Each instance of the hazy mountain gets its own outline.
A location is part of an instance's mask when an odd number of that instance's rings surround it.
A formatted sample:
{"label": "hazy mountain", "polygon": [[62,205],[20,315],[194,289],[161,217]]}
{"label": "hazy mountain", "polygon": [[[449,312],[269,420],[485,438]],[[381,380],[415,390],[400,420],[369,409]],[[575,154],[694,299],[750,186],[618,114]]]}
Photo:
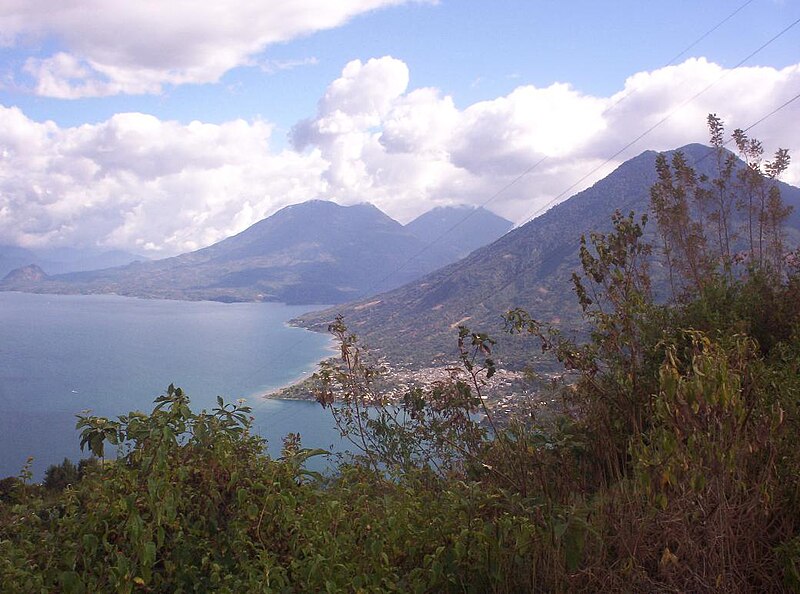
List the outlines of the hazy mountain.
{"label": "hazy mountain", "polygon": [[20,267],[35,263],[41,259],[34,253],[27,249],[15,246],[5,245],[0,245],[0,278],[4,277],[8,273],[13,270]]}
{"label": "hazy mountain", "polygon": [[49,248],[39,249],[35,251],[39,258],[39,265],[49,274],[59,274],[71,272],[86,271],[122,266],[138,261],[146,261],[148,258],[122,250],[105,250],[81,248],[62,247],[60,248]]}
{"label": "hazy mountain", "polygon": [[[609,230],[613,211],[645,213],[649,211],[649,188],[657,180],[654,165],[657,152],[647,151],[621,165],[607,177],[551,209],[527,224],[510,232],[491,244],[475,251],[465,258],[395,290],[351,304],[303,316],[297,323],[322,331],[337,313],[344,314],[346,324],[369,344],[380,349],[394,361],[412,364],[429,364],[433,360],[450,361],[455,351],[457,325],[465,324],[475,330],[486,331],[496,338],[504,336],[501,315],[513,307],[524,307],[538,320],[577,325],[580,316],[570,280],[572,272],[579,269],[578,251],[580,234]],[[781,183],[784,200],[796,208],[790,220],[790,240],[797,245],[800,234],[800,189]],[[690,163],[696,163],[699,172],[714,176],[715,159],[705,157],[711,149],[694,143],[681,149]],[[511,359],[515,348],[508,338],[500,348]],[[651,234],[655,231],[655,219],[647,226]]]}
{"label": "hazy mountain", "polygon": [[26,283],[44,281],[47,277],[46,273],[36,264],[30,264],[25,266],[17,268],[11,271],[6,275],[4,280],[13,283]]}
{"label": "hazy mountain", "polygon": [[449,206],[435,208],[421,215],[406,225],[406,229],[425,242],[435,241],[438,248],[448,252],[454,260],[464,257],[476,249],[494,241],[509,231],[513,226],[512,222],[493,213],[483,207],[475,208],[468,206]]}
{"label": "hazy mountain", "polygon": [[94,249],[74,248],[49,248],[33,250],[15,246],[3,245],[0,249],[0,279],[14,269],[33,264],[37,265],[48,274],[56,274],[80,271],[85,271],[125,265],[137,260],[141,260],[146,258],[120,250],[110,250],[106,251]]}
{"label": "hazy mountain", "polygon": [[364,204],[347,207],[324,201],[310,201],[284,208],[235,236],[198,251],[163,260],[133,263],[127,266],[96,271],[53,275],[42,281],[6,280],[0,288],[46,292],[87,293],[115,293],[135,296],[232,301],[249,300],[267,300],[291,303],[337,303],[392,288],[419,277],[455,259],[451,249],[428,244],[372,205]]}

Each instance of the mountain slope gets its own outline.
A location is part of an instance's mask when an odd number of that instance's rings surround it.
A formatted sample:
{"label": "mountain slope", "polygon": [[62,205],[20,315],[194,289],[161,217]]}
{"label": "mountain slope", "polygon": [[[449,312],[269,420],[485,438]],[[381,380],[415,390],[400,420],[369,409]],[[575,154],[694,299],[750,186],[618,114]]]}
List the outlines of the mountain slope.
{"label": "mountain slope", "polygon": [[[449,362],[454,356],[458,324],[464,324],[473,329],[487,332],[495,338],[503,338],[502,314],[511,308],[524,307],[537,319],[576,329],[581,316],[570,283],[571,272],[579,269],[578,251],[580,234],[609,230],[611,215],[617,210],[641,214],[649,212],[649,188],[656,180],[654,151],[647,151],[621,165],[607,177],[487,246],[477,250],[464,259],[397,289],[353,304],[304,315],[296,323],[322,331],[336,314],[342,314],[347,325],[368,344],[379,349],[393,361],[416,366],[434,361]],[[681,149],[690,164],[697,163],[698,172],[714,176],[715,159],[705,158],[711,149],[694,143]],[[796,208],[789,222],[791,239],[796,245],[800,236],[800,189],[781,183],[784,200]],[[498,353],[513,365],[522,351],[515,339],[502,339]],[[648,226],[651,237],[656,227],[653,219]]]}
{"label": "mountain slope", "polygon": [[114,293],[133,296],[231,301],[265,300],[292,303],[337,303],[401,285],[455,259],[447,251],[426,244],[374,206],[365,204],[346,207],[327,201],[310,201],[285,208],[236,235],[204,249],[163,260],[133,263],[124,267],[51,276],[39,282],[27,282],[10,279],[3,282],[0,288],[61,293]]}
{"label": "mountain slope", "polygon": [[513,226],[512,222],[493,213],[483,207],[475,208],[468,206],[450,206],[435,208],[421,215],[407,224],[405,228],[421,240],[429,242],[435,240],[438,247],[451,255],[453,260],[462,258],[478,248],[493,242],[509,231]]}

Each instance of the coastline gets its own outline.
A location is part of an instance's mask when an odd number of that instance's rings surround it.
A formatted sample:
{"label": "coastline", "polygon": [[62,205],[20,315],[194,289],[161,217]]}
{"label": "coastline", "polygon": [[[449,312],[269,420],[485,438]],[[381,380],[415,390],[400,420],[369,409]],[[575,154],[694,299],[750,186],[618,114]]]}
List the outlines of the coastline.
{"label": "coastline", "polygon": [[[289,381],[266,392],[260,393],[254,398],[265,400],[290,400],[294,401],[298,400],[311,401],[315,401],[309,390],[312,383],[312,379],[314,372],[305,372],[294,379]],[[318,362],[318,364],[326,360],[325,357]]]}
{"label": "coastline", "polygon": [[[314,401],[314,396],[310,393],[311,379],[321,363],[332,358],[340,351],[334,337],[330,335],[329,342],[323,349],[328,352],[314,363],[314,370],[305,370],[293,378],[266,391],[260,392],[253,396],[254,399],[271,400],[297,400]],[[320,333],[313,330],[292,324],[291,321],[285,321],[284,326],[292,328],[298,328],[308,332]]]}

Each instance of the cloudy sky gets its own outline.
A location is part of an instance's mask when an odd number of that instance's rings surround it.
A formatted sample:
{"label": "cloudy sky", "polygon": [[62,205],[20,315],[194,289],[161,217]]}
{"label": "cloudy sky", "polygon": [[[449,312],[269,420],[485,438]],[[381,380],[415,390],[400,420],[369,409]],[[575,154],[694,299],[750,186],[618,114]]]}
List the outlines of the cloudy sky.
{"label": "cloudy sky", "polygon": [[663,150],[706,140],[705,115],[716,111],[732,128],[744,128],[779,110],[752,129],[768,151],[788,147],[796,158],[784,180],[800,184],[800,99],[781,107],[800,94],[800,0],[674,0],[670,2],[518,0],[219,0],[210,3],[193,0],[0,0],[0,244],[118,248],[156,258],[202,247],[241,230],[286,205],[318,197],[346,204],[370,201],[403,223],[435,205],[482,204],[519,224],[602,177],[623,161],[647,149]]}

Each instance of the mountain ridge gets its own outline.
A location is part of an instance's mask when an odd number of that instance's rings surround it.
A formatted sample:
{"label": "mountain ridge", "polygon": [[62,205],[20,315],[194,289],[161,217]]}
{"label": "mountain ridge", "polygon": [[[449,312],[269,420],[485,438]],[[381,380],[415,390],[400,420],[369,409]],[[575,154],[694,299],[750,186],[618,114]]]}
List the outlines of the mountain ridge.
{"label": "mountain ridge", "polygon": [[512,229],[514,224],[510,221],[491,212],[483,207],[475,207],[463,205],[436,207],[422,214],[405,225],[406,229],[421,239],[435,238],[438,245],[452,254],[453,260],[463,258],[473,251],[497,239]]}
{"label": "mountain ridge", "polygon": [[4,279],[0,289],[58,293],[112,293],[140,297],[234,301],[280,301],[292,304],[323,304],[338,303],[399,286],[456,259],[451,246],[446,248],[424,241],[372,204],[365,203],[347,206],[324,200],[312,200],[285,207],[241,232],[204,248],[162,260],[135,262],[121,267],[56,275],[38,279],[21,275]]}
{"label": "mountain ridge", "polygon": [[87,248],[52,248],[30,249],[12,245],[0,245],[0,279],[13,270],[32,264],[37,265],[49,274],[60,274],[69,272],[82,271],[125,265],[137,260],[147,260],[144,257],[121,250],[106,250]]}
{"label": "mountain ridge", "polygon": [[[655,163],[657,151],[648,150],[623,163],[608,176],[550,209],[540,216],[506,234],[494,242],[475,251],[465,258],[399,288],[352,303],[301,316],[292,323],[323,332],[335,315],[342,315],[347,325],[364,342],[399,364],[414,366],[432,361],[447,365],[454,358],[458,324],[466,324],[474,330],[488,332],[495,339],[503,338],[497,352],[513,365],[522,364],[519,358],[532,345],[505,335],[502,314],[509,309],[520,307],[527,309],[536,319],[560,325],[567,331],[579,332],[580,311],[571,289],[571,273],[580,269],[578,254],[580,235],[611,230],[611,214],[618,210],[626,214],[632,210],[638,215],[649,213],[649,189],[656,180]],[[800,189],[779,182],[785,201],[795,208],[787,224],[791,229],[790,242],[800,244]],[[713,149],[700,144],[691,144],[680,148],[691,165],[698,164],[698,172],[713,175],[714,160],[707,158]],[[650,239],[654,236],[656,224],[652,216],[647,228]]]}

